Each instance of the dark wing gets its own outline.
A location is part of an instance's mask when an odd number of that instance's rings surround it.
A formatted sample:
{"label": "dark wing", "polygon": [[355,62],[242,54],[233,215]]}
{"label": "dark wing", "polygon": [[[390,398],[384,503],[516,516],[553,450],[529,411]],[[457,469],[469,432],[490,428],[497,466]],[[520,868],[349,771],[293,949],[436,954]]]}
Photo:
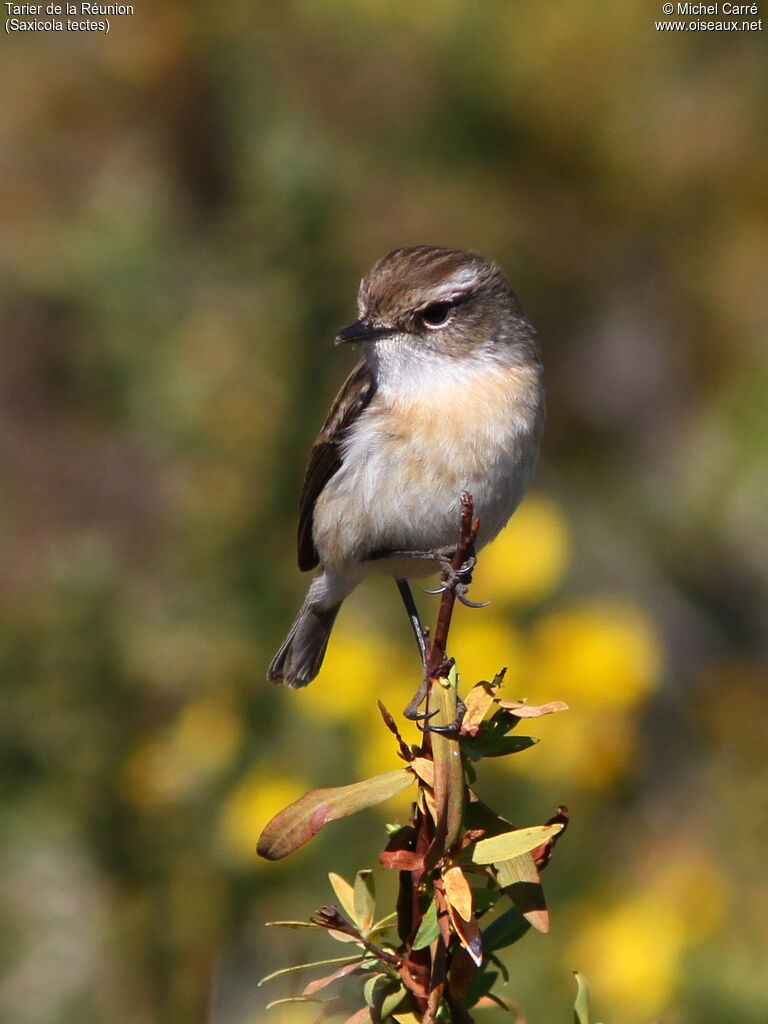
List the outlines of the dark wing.
{"label": "dark wing", "polygon": [[341,445],[348,429],[370,402],[375,392],[375,383],[365,360],[361,360],[355,367],[339,392],[311,452],[300,498],[298,528],[298,566],[303,572],[317,566],[319,559],[312,538],[313,514],[315,503],[322,490],[341,465]]}

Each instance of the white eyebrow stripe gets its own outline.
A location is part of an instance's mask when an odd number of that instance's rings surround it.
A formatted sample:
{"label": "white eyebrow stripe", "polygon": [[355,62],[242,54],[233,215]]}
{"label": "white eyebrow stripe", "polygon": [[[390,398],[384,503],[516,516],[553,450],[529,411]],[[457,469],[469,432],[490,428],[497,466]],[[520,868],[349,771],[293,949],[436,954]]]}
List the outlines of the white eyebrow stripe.
{"label": "white eyebrow stripe", "polygon": [[473,268],[460,268],[444,281],[435,287],[430,296],[429,304],[444,301],[453,302],[462,297],[477,286],[477,274]]}

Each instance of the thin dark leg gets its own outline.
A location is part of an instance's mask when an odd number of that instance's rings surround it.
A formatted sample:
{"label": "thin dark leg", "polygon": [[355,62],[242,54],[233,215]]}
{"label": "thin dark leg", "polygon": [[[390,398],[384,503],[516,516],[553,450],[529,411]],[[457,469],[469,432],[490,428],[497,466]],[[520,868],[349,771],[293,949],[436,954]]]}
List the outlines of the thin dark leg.
{"label": "thin dark leg", "polygon": [[410,587],[408,583],[405,579],[397,579],[396,582],[402,599],[410,619],[411,624],[420,652],[423,667],[426,669],[428,656],[426,634],[425,629],[420,619]]}
{"label": "thin dark leg", "polygon": [[404,604],[409,616],[413,632],[420,650],[423,670],[423,677],[422,682],[417,692],[404,711],[404,717],[416,722],[430,717],[437,712],[430,712],[426,714],[418,714],[418,708],[425,699],[429,690],[430,681],[427,669],[429,652],[427,632],[420,619],[409,584],[405,579],[397,579],[396,582]]}

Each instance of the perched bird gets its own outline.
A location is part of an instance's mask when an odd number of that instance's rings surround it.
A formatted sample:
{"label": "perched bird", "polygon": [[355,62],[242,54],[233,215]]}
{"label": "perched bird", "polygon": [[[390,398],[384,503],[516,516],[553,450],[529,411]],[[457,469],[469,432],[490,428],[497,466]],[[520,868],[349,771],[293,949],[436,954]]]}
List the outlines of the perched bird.
{"label": "perched bird", "polygon": [[472,252],[424,245],[392,251],[377,263],[360,282],[357,321],[337,334],[336,343],[360,342],[363,354],[340,391],[312,449],[300,499],[298,533],[299,569],[318,569],[296,621],[268,669],[269,681],[302,688],[318,674],[341,602],[367,575],[386,574],[400,581],[433,573],[457,545],[462,491],[470,493],[479,522],[477,549],[494,538],[515,511],[531,478],[537,460],[544,418],[542,373],[535,331],[524,315],[509,282],[498,265]]}

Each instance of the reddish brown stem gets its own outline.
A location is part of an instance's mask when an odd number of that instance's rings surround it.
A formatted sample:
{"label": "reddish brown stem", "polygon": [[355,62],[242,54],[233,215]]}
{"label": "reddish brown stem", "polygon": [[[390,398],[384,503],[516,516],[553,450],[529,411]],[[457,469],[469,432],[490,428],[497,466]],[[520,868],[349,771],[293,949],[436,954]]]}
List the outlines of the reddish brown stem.
{"label": "reddish brown stem", "polygon": [[[442,595],[434,637],[431,642],[428,663],[428,674],[432,677],[439,673],[445,661],[448,634],[456,598],[455,590],[447,586]],[[479,523],[478,519],[473,521],[473,500],[470,494],[464,490],[461,496],[461,522],[460,539],[452,560],[452,568],[457,571],[466,563],[473,549]]]}

